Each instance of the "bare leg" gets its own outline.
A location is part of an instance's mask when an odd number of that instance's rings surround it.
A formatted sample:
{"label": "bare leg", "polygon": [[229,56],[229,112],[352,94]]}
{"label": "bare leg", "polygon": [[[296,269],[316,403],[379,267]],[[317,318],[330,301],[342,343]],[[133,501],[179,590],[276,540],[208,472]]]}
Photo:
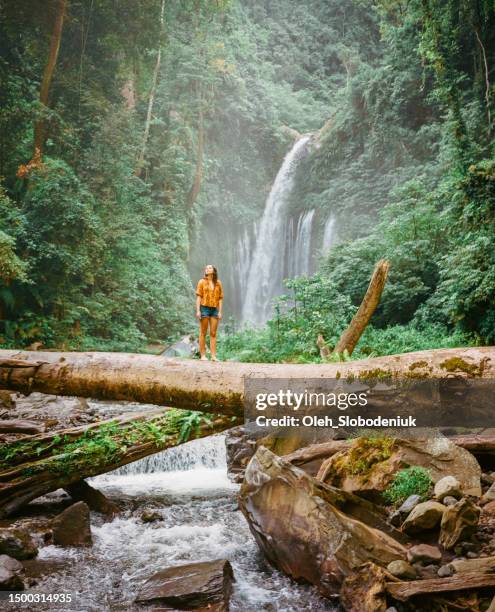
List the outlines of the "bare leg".
{"label": "bare leg", "polygon": [[206,336],[208,328],[208,319],[209,318],[205,317],[200,319],[199,326],[200,324],[199,343],[199,349],[201,358],[206,358]]}
{"label": "bare leg", "polygon": [[210,317],[210,348],[212,360],[216,360],[216,336],[218,324],[219,320],[214,317]]}

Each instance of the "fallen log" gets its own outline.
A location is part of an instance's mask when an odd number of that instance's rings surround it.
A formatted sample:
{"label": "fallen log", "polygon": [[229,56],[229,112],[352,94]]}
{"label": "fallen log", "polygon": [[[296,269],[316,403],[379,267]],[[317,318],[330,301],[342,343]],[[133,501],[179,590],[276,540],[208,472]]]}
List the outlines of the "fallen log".
{"label": "fallen log", "polygon": [[34,434],[38,434],[44,432],[45,428],[43,424],[39,422],[25,420],[19,419],[14,420],[0,420],[0,433],[11,433]]}
{"label": "fallen log", "polygon": [[283,459],[296,466],[300,466],[315,460],[319,459],[323,460],[339,452],[346,450],[351,446],[352,442],[345,440],[333,440],[328,442],[315,444],[299,449],[283,456]]}
{"label": "fallen log", "polygon": [[463,573],[447,578],[430,579],[422,580],[415,580],[404,582],[387,582],[385,586],[388,593],[394,598],[403,602],[414,596],[448,592],[489,587],[495,587],[495,573],[463,572]]}
{"label": "fallen log", "polygon": [[[59,488],[70,490],[71,486],[85,478],[101,474],[186,441],[184,434],[184,412],[168,409],[127,418],[108,420],[95,425],[68,430],[62,435],[55,433],[50,436],[37,436],[2,445],[0,452],[0,518],[9,516],[31,500]],[[193,431],[199,438],[232,427],[232,419],[223,415],[208,423],[203,421]],[[71,489],[84,496],[87,492],[76,489]]]}
{"label": "fallen log", "polygon": [[[18,391],[27,394],[31,391],[108,400],[127,400],[221,414],[243,415],[244,378],[250,377],[281,378],[286,380],[297,379],[353,377],[365,379],[387,377],[440,378],[447,376],[474,378],[495,378],[495,347],[473,347],[467,348],[430,350],[342,363],[308,364],[265,364],[222,362],[212,363],[195,360],[176,360],[153,355],[116,353],[100,353],[0,351],[0,387]],[[12,358],[23,361],[22,368],[12,365]]]}
{"label": "fallen log", "polygon": [[456,444],[464,448],[475,455],[491,454],[495,454],[495,435],[488,435],[481,434],[477,435],[454,435],[449,438]]}

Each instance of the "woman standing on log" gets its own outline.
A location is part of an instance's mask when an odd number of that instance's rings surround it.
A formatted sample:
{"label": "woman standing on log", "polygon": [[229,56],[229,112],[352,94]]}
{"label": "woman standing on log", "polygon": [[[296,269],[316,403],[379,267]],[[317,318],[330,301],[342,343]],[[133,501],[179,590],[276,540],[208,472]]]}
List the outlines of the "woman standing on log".
{"label": "woman standing on log", "polygon": [[197,285],[196,292],[196,316],[200,322],[199,343],[199,347],[201,360],[207,360],[206,353],[206,336],[209,325],[210,331],[210,349],[212,361],[217,361],[216,354],[216,334],[219,320],[222,318],[223,288],[218,276],[217,269],[210,264],[205,267],[204,278],[200,279]]}

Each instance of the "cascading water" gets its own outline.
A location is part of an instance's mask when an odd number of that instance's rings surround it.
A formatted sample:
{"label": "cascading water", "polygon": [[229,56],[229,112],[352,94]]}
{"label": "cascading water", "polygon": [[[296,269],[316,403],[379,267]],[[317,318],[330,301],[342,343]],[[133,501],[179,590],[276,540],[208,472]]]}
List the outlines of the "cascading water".
{"label": "cascading water", "polygon": [[258,324],[264,323],[269,317],[271,312],[271,301],[282,289],[282,283],[284,275],[284,260],[287,216],[286,207],[289,195],[293,187],[295,171],[298,163],[305,153],[311,136],[308,135],[300,138],[286,156],[274,182],[267,200],[257,235],[256,243],[249,270],[247,286],[242,312],[242,321]]}
{"label": "cascading water", "polygon": [[[263,560],[244,518],[237,507],[236,498],[238,487],[227,478],[224,436],[214,436],[191,442],[144,459],[110,473],[92,479],[92,484],[112,499],[124,506],[124,510],[111,521],[105,523],[99,515],[92,513],[93,547],[86,549],[71,549],[47,546],[40,549],[39,559],[51,568],[58,567],[59,571],[41,579],[30,591],[44,593],[73,593],[73,610],[136,612],[143,609],[134,604],[135,595],[146,577],[168,566],[221,558],[230,559],[236,579],[230,607],[231,612],[257,612],[264,610],[287,612],[311,612],[336,610],[327,600],[322,599],[313,587],[296,584],[287,577],[269,567]],[[139,518],[144,507],[158,512],[163,519],[152,523],[145,523]],[[36,604],[37,610],[52,610],[49,604]]]}
{"label": "cascading water", "polygon": [[330,249],[333,245],[335,237],[335,217],[331,216],[325,222],[323,237],[322,246],[322,255],[326,255]]}
{"label": "cascading water", "polygon": [[294,222],[292,218],[290,221],[288,235],[287,277],[292,278],[299,276],[311,274],[311,240],[313,219],[315,211],[310,210],[301,213],[298,219],[294,231]]}

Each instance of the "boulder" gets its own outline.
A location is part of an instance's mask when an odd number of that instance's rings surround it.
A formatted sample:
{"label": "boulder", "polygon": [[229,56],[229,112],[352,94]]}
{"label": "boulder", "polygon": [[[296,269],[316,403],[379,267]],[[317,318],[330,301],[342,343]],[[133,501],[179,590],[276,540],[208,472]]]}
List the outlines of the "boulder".
{"label": "boulder", "polygon": [[38,553],[38,549],[34,541],[28,532],[22,529],[8,528],[2,528],[0,531],[0,554],[9,556],[19,560],[34,558]]}
{"label": "boulder", "polygon": [[387,569],[390,574],[398,578],[405,579],[416,579],[417,575],[415,568],[405,561],[401,560],[395,560],[388,564]]}
{"label": "boulder", "polygon": [[[281,570],[297,580],[302,579],[316,585],[324,595],[330,596],[338,590],[344,576],[349,574],[363,563],[370,561],[383,567],[395,559],[406,559],[406,549],[390,536],[344,513],[338,506],[352,508],[352,496],[325,485],[272,453],[264,447],[260,447],[246,469],[245,479],[240,491],[239,504],[258,545],[269,561]],[[363,501],[365,510],[367,502]]]}
{"label": "boulder", "polygon": [[429,469],[434,484],[447,476],[452,476],[457,480],[464,495],[481,496],[481,468],[472,454],[446,438],[437,437],[425,439],[397,439],[377,438],[373,439],[357,438],[349,449],[335,454],[327,461],[325,481],[344,490],[354,492],[372,500],[381,501],[383,492],[390,484],[396,472],[411,466],[420,466]]}
{"label": "boulder", "polygon": [[439,542],[442,546],[448,550],[454,548],[458,542],[469,539],[476,532],[480,515],[480,508],[467,498],[464,498],[456,504],[447,508],[442,518]]}
{"label": "boulder", "polygon": [[178,341],[164,349],[160,354],[162,356],[174,358],[179,357],[179,358],[190,357],[198,353],[199,348],[198,343],[191,335],[186,335]]}
{"label": "boulder", "polygon": [[444,477],[437,481],[434,488],[434,492],[435,498],[442,502],[444,498],[448,496],[456,498],[462,497],[461,486],[458,480],[454,477],[449,475]]}
{"label": "boulder", "polygon": [[91,510],[107,515],[112,517],[119,512],[119,508],[115,503],[111,501],[101,492],[90,485],[85,480],[81,480],[68,486],[66,490],[75,502],[80,501],[86,502]]}
{"label": "boulder", "polygon": [[407,517],[402,526],[402,530],[411,535],[419,533],[423,531],[433,529],[439,525],[446,508],[443,504],[435,501],[426,501],[417,505]]}
{"label": "boulder", "polygon": [[24,585],[21,576],[23,572],[23,566],[19,561],[14,558],[4,554],[0,555],[0,591],[17,591],[24,590]]}
{"label": "boulder", "polygon": [[441,563],[442,555],[438,547],[425,544],[421,544],[414,546],[408,550],[407,558],[410,563]]}
{"label": "boulder", "polygon": [[182,610],[207,609],[212,612],[227,612],[234,579],[232,567],[228,560],[216,560],[169,567],[149,577],[142,586],[136,598],[136,602],[150,604],[161,604]]}
{"label": "boulder", "polygon": [[61,546],[66,546],[83,547],[92,545],[92,539],[90,525],[90,513],[88,505],[84,502],[80,501],[70,506],[52,520],[53,540],[53,544]]}

